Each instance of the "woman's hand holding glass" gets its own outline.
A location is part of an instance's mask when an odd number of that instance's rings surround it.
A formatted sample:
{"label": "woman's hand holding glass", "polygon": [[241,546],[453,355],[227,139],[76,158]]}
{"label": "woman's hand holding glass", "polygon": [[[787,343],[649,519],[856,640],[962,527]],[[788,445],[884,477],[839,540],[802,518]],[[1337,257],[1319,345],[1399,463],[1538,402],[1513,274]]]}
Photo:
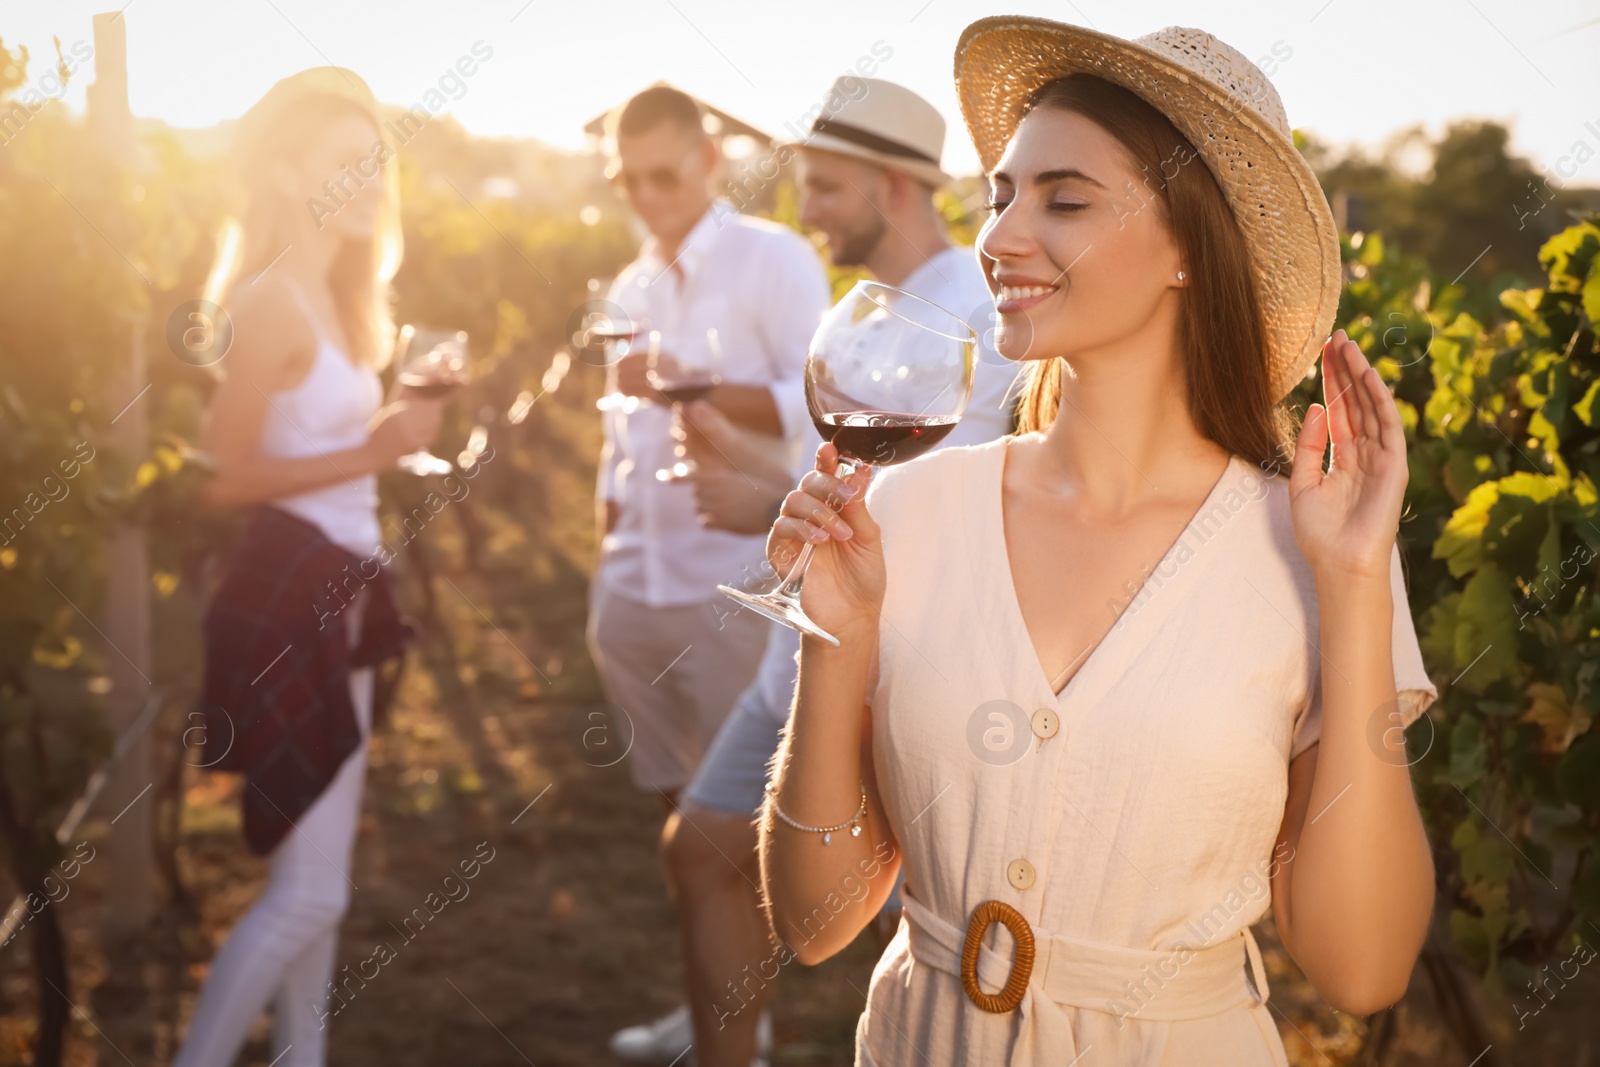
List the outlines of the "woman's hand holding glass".
{"label": "woman's hand holding glass", "polygon": [[372,471],[382,471],[396,467],[402,457],[426,450],[437,436],[442,421],[443,401],[436,399],[401,399],[386,405],[376,413],[370,423],[366,448]]}
{"label": "woman's hand holding glass", "polygon": [[807,544],[814,546],[799,598],[806,617],[836,638],[875,627],[884,597],[886,574],[879,527],[867,508],[864,497],[872,475],[872,467],[863,464],[842,481],[837,475],[840,455],[833,443],[825,442],[818,447],[816,465],[786,497],[767,539],[767,559],[780,576],[791,573]]}
{"label": "woman's hand holding glass", "polygon": [[[420,330],[408,324],[400,330],[400,367],[395,381],[402,403],[419,405],[431,402],[437,408],[443,400],[464,386],[470,378],[467,354],[467,334],[463,331]],[[393,464],[413,475],[448,474],[454,469],[450,462],[434,456],[427,449],[438,429],[436,416],[433,430],[417,448],[398,457]]]}

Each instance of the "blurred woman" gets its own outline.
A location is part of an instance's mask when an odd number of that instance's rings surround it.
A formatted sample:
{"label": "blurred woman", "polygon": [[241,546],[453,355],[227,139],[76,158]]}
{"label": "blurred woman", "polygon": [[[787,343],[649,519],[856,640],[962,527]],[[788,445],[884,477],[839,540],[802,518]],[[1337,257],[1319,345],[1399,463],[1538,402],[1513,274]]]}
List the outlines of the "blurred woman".
{"label": "blurred woman", "polygon": [[243,826],[252,850],[271,856],[266,890],[224,943],[210,969],[176,1065],[215,1067],[233,1062],[262,1008],[274,1004],[277,1067],[321,1065],[339,926],[352,888],[349,871],[365,772],[365,741],[373,726],[375,667],[401,654],[403,635],[382,567],[375,477],[401,456],[431,442],[439,423],[439,403],[401,397],[385,406],[377,371],[389,358],[393,336],[387,291],[401,255],[396,184],[371,91],[354,73],[331,67],[306,71],[277,83],[240,122],[232,157],[239,203],[222,237],[207,295],[233,330],[206,429],[206,445],[217,463],[207,498],[212,506],[254,508],[205,621],[206,766],[245,774]]}
{"label": "blurred woman", "polygon": [[[806,541],[819,544],[801,594],[806,615],[839,638],[839,648],[804,638],[797,696],[763,824],[763,873],[775,928],[803,963],[828,958],[872,919],[903,865],[905,919],[875,970],[857,1032],[857,1063],[869,1067],[926,1063],[1285,1066],[1253,925],[1271,906],[1283,945],[1330,1005],[1354,1015],[1379,1011],[1403,995],[1430,918],[1434,883],[1429,846],[1410,786],[1403,729],[1436,698],[1411,624],[1396,539],[1407,479],[1405,432],[1394,400],[1355,344],[1330,329],[1340,294],[1340,255],[1332,214],[1311,170],[1295,149],[1278,93],[1254,63],[1205,32],[1173,26],[1133,42],[1041,19],[995,17],[967,28],[955,65],[964,115],[988,174],[991,211],[976,246],[1001,318],[1000,354],[1030,365],[1019,434],[988,444],[946,449],[876,474],[836,478],[837,451],[827,443],[771,531],[768,554],[780,574]],[[1297,428],[1284,401],[1321,356],[1325,395]]]}

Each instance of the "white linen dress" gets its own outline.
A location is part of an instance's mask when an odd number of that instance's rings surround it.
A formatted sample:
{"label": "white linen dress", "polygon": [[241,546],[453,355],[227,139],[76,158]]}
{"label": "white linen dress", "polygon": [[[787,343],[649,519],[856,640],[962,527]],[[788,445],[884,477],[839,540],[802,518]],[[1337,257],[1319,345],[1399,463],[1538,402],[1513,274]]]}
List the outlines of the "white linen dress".
{"label": "white linen dress", "polygon": [[[857,1032],[857,1063],[869,1067],[961,1064],[1064,1065],[1286,1065],[1251,927],[1270,907],[1268,877],[1293,856],[1273,853],[1287,794],[1287,764],[1320,737],[1320,665],[1314,577],[1292,536],[1286,476],[1267,477],[1250,461],[1235,455],[1193,519],[1059,696],[1036,658],[1015,594],[1002,526],[1002,467],[1011,437],[942,451],[876,473],[867,504],[883,530],[888,581],[874,675],[868,686],[878,787],[904,862],[906,915],[875,970]],[[967,998],[958,975],[962,941],[974,907],[995,898],[1023,914],[1037,939],[1037,956],[1022,1004],[1007,1015],[982,1011]],[[1422,664],[1396,549],[1391,560],[1394,659],[1401,726],[1411,723],[1438,695]],[[1002,926],[992,926],[977,971],[984,991],[999,992],[1011,969],[1014,941]]]}

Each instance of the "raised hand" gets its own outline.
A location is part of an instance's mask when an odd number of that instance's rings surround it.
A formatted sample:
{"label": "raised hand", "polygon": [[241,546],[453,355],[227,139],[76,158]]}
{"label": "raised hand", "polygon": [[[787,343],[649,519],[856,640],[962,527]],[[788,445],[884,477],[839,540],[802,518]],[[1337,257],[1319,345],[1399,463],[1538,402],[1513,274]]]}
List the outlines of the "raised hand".
{"label": "raised hand", "polygon": [[[1291,517],[1297,544],[1319,578],[1361,577],[1387,580],[1408,474],[1403,426],[1395,401],[1357,345],[1340,329],[1323,345],[1324,404],[1311,404],[1299,435],[1290,478]],[[1329,470],[1322,471],[1323,453],[1331,435],[1333,447]]]}

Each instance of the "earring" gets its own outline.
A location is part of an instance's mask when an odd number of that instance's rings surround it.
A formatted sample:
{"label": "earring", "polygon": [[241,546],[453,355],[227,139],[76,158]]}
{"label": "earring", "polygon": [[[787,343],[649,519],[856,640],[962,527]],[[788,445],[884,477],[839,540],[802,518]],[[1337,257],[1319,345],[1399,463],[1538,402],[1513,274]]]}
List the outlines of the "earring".
{"label": "earring", "polygon": [[1176,273],[1176,277],[1178,281],[1183,281],[1185,278],[1185,273],[1181,270]]}

